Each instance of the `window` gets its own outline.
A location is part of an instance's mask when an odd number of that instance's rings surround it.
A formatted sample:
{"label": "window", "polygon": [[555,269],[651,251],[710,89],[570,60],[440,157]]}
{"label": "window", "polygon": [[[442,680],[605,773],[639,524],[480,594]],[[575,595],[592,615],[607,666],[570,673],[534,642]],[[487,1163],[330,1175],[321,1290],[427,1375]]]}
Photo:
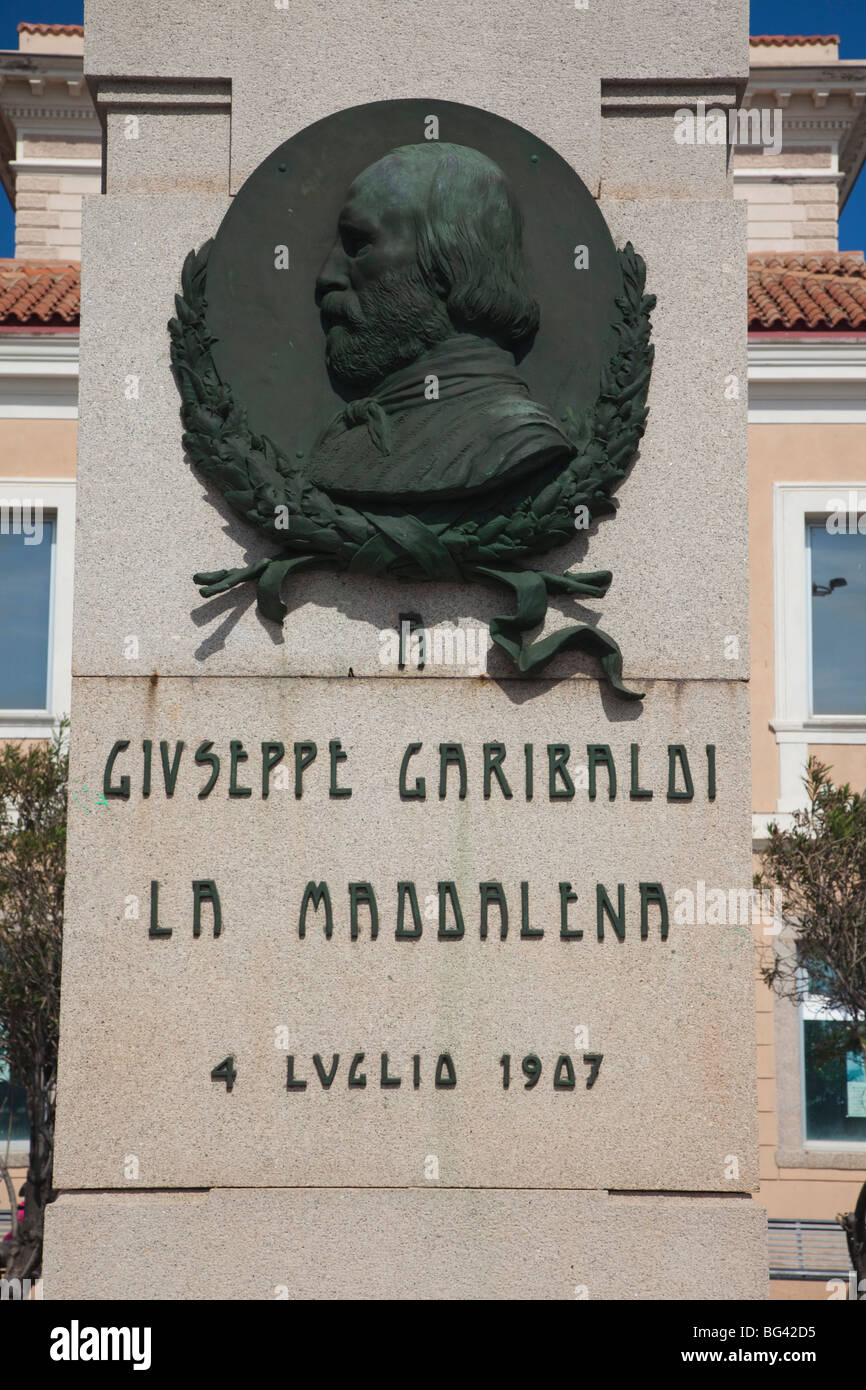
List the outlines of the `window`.
{"label": "window", "polygon": [[811,653],[811,714],[815,716],[839,716],[866,715],[866,535],[856,530],[841,533],[828,529],[827,525],[809,524],[808,529]]}
{"label": "window", "polygon": [[866,1067],[862,1053],[848,1053],[847,1058],[829,1057],[827,1045],[840,1030],[841,1015],[823,1008],[820,996],[811,996],[801,1005],[803,1084],[804,1138],[807,1144],[831,1144],[866,1143]]}
{"label": "window", "polygon": [[49,685],[51,671],[52,581],[56,531],[55,519],[40,516],[37,522],[23,509],[11,516],[0,509],[0,709],[47,712],[50,700]]}
{"label": "window", "polygon": [[0,1157],[4,1157],[8,1149],[20,1150],[27,1147],[29,1140],[29,1129],[26,1108],[26,1100],[23,1088],[10,1084],[8,1065],[0,1053]]}
{"label": "window", "polygon": [[775,1000],[775,1056],[778,1132],[777,1162],[780,1168],[798,1168],[850,1170],[852,1179],[866,1167],[866,1071],[861,1053],[832,1057],[827,1044],[844,1019],[844,1015],[830,1011],[815,979],[799,1005],[788,999]]}
{"label": "window", "polygon": [[0,738],[45,737],[59,717],[69,713],[71,688],[71,648],[75,489],[73,481],[7,480],[0,477]]}
{"label": "window", "polygon": [[[774,814],[787,814],[805,805],[803,774],[810,746],[817,746],[824,761],[835,763],[831,745],[866,745],[866,536],[861,532],[859,498],[866,496],[866,482],[852,483],[774,483],[774,637],[775,713],[772,724],[779,750],[779,797]],[[756,837],[766,834],[765,818],[755,818]]]}

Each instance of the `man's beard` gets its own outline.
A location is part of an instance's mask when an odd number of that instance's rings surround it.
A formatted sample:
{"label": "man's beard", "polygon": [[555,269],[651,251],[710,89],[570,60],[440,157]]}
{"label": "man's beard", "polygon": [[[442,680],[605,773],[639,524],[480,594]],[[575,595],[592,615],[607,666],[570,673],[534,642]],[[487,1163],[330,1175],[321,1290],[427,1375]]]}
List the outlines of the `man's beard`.
{"label": "man's beard", "polygon": [[432,346],[454,335],[454,329],[441,302],[432,295],[419,270],[416,266],[410,272],[390,271],[361,291],[330,291],[323,298],[320,305],[323,326],[327,335],[326,362],[330,372],[342,384],[353,386],[371,386],[415,360]]}

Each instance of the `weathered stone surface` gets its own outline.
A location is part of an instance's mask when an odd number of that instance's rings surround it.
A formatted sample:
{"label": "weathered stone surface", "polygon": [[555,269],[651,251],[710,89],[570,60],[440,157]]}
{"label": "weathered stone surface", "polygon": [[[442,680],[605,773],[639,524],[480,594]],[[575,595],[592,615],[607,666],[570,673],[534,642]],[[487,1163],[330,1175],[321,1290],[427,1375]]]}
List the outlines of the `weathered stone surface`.
{"label": "weathered stone surface", "polygon": [[[647,428],[635,466],[617,494],[620,510],[614,522],[601,524],[586,553],[593,565],[614,571],[609,595],[599,605],[601,626],[615,634],[636,677],[655,675],[741,679],[748,674],[748,609],[746,297],[745,277],[746,209],[739,201],[666,200],[622,201],[611,199],[599,204],[618,243],[630,238],[652,268],[647,287],[659,297],[653,316],[655,352]],[[707,245],[713,244],[714,275],[706,276]]]}
{"label": "weathered stone surface", "polygon": [[[675,140],[675,112],[680,104],[691,112],[695,110],[696,94],[677,93],[677,101],[653,106],[639,88],[633,99],[637,108],[613,98],[601,124],[600,197],[607,200],[699,198],[728,198],[732,190],[732,171],[729,165],[727,146],[692,145],[678,144]],[[712,96],[705,104],[714,105]]]}
{"label": "weathered stone surface", "polygon": [[165,109],[139,112],[134,104],[130,112],[110,110],[107,116],[107,194],[113,195],[122,193],[199,196],[213,194],[227,195],[229,186],[230,114],[228,110],[174,111],[168,101]]}
{"label": "weathered stone surface", "polygon": [[300,91],[310,105],[322,89],[330,94],[330,107],[347,106],[346,91],[363,83],[379,95],[385,82],[391,95],[438,90],[459,69],[471,95],[483,90],[493,68],[504,86],[523,77],[525,105],[550,110],[571,69],[633,80],[729,78],[745,79],[749,68],[747,0],[700,7],[699,20],[693,0],[620,0],[615,6],[598,4],[531,7],[518,0],[502,0],[493,23],[488,13],[453,0],[427,11],[412,0],[378,0],[372,5],[344,4],[339,13],[323,8],[267,5],[241,19],[234,0],[163,0],[158,25],[131,0],[90,0],[85,39],[85,67],[90,74],[218,78],[231,74],[259,83],[266,63],[281,61],[280,81],[288,105]]}
{"label": "weathered stone surface", "polygon": [[634,1197],[602,1192],[450,1191],[216,1191],[185,1194],[64,1194],[46,1213],[48,1240],[56,1258],[45,1279],[45,1298],[206,1299],[441,1299],[588,1300],[766,1299],[766,1217],[749,1198]]}
{"label": "weathered stone surface", "polygon": [[[56,1180],[62,1188],[257,1185],[424,1186],[431,1154],[445,1186],[748,1190],[754,1185],[754,1104],[750,921],[686,926],[674,921],[676,891],[723,890],[749,887],[745,691],[735,683],[654,684],[643,710],[606,710],[595,684],[280,680],[123,682],[78,680],[72,782],[77,810],[70,837]],[[293,772],[262,798],[261,741],[314,741],[319,749],[296,799]],[[222,933],[214,939],[207,905],[199,939],[192,932],[192,880],[215,880],[222,903]],[[415,883],[423,933],[418,940],[395,940],[398,881]],[[569,744],[574,798],[550,800],[548,744]],[[466,924],[462,939],[439,939],[439,883],[454,883]],[[368,908],[360,906],[358,940],[350,940],[348,883],[372,883],[379,911],[378,938],[372,940]],[[686,745],[695,800],[668,798],[668,744]],[[488,939],[480,939],[481,882],[502,883],[509,912],[508,939],[500,940],[500,913],[491,907]],[[614,801],[600,765],[594,801],[586,785],[589,743],[609,743],[618,775]],[[107,753],[122,738],[132,742],[113,767],[113,783],[130,776],[130,798],[98,803]],[[653,905],[641,940],[641,883],[662,883],[672,916],[666,941]],[[326,937],[323,908],[309,911],[300,940],[300,909],[307,882],[329,883],[334,935]],[[445,799],[440,799],[440,744],[458,739],[466,752],[466,797],[459,800],[459,767],[449,768]],[[493,740],[504,744],[508,800],[494,777],[484,799],[482,747]],[[624,884],[624,941],[606,920],[598,940],[596,898],[599,882],[616,908]],[[211,771],[192,757],[205,739],[222,760],[219,780],[206,800],[197,797]],[[406,784],[426,778],[426,800],[400,800],[402,754],[411,742],[423,745],[407,765]],[[562,1053],[575,1059],[575,1090],[553,1089],[554,1069]],[[178,739],[185,743],[172,797],[166,796],[159,740],[171,768]],[[583,939],[561,940],[560,881],[574,886],[567,922]],[[233,1054],[239,1077],[231,1094],[209,1074]],[[159,881],[159,925],[171,938],[149,938],[151,880]],[[229,796],[231,740],[245,745],[235,781],[251,795]],[[342,742],[336,780],[352,797],[330,795],[329,741]],[[630,747],[640,745],[638,786],[653,799],[630,799]],[[453,1058],[457,1087],[434,1087],[438,1057]],[[153,744],[151,793],[142,799],[142,738]],[[527,1090],[520,1063],[532,1053],[543,1062],[541,1080]],[[705,745],[717,747],[717,797],[709,801]],[[534,796],[526,800],[524,746],[534,744]],[[350,1062],[363,1051],[364,1090],[347,1086]],[[338,1052],[337,1077],[326,1090],[315,1073],[314,1054],[329,1072]],[[597,1052],[605,1058],[591,1090],[583,1054]],[[306,1090],[286,1090],[288,1053]],[[400,1088],[380,1086],[382,1052]],[[544,936],[522,937],[522,882],[527,885],[527,928]],[[500,1057],[511,1053],[511,1086],[503,1090]]]}

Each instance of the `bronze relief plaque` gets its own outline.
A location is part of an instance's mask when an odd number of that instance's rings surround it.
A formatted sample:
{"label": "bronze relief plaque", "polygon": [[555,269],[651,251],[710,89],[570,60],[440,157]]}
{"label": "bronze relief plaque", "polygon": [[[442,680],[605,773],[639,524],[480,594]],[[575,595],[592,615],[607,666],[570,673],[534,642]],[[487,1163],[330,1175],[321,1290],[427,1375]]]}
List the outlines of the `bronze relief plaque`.
{"label": "bronze relief plaque", "polygon": [[623,695],[620,649],[605,633],[583,623],[525,647],[522,633],[542,621],[551,592],[603,596],[610,574],[556,575],[526,567],[526,561],[570,539],[578,507],[590,518],[614,511],[609,495],[628,469],[644,426],[652,353],[643,263],[630,246],[618,252],[593,197],[565,161],[531,133],[487,111],[422,99],[375,103],[330,115],[280,145],[245,182],[214,238],[184,267],[184,293],[171,327],[189,454],[238,512],[281,546],[280,554],[246,569],[197,575],[206,594],[254,579],[264,616],[282,620],[281,584],[293,570],[326,566],[385,577],[462,580],[512,589],[518,612],[491,623],[490,634],[524,672],[538,671],[563,647],[580,647],[599,656],[609,681]]}

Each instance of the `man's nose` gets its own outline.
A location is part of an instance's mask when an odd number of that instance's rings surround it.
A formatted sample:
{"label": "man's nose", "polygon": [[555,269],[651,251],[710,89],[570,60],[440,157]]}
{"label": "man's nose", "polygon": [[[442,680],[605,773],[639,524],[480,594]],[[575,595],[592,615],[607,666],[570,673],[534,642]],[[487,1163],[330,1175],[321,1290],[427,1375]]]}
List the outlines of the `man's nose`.
{"label": "man's nose", "polygon": [[345,291],[350,287],[347,258],[340,244],[336,242],[321,269],[317,278],[316,287],[316,303],[321,305],[321,300],[330,291]]}

